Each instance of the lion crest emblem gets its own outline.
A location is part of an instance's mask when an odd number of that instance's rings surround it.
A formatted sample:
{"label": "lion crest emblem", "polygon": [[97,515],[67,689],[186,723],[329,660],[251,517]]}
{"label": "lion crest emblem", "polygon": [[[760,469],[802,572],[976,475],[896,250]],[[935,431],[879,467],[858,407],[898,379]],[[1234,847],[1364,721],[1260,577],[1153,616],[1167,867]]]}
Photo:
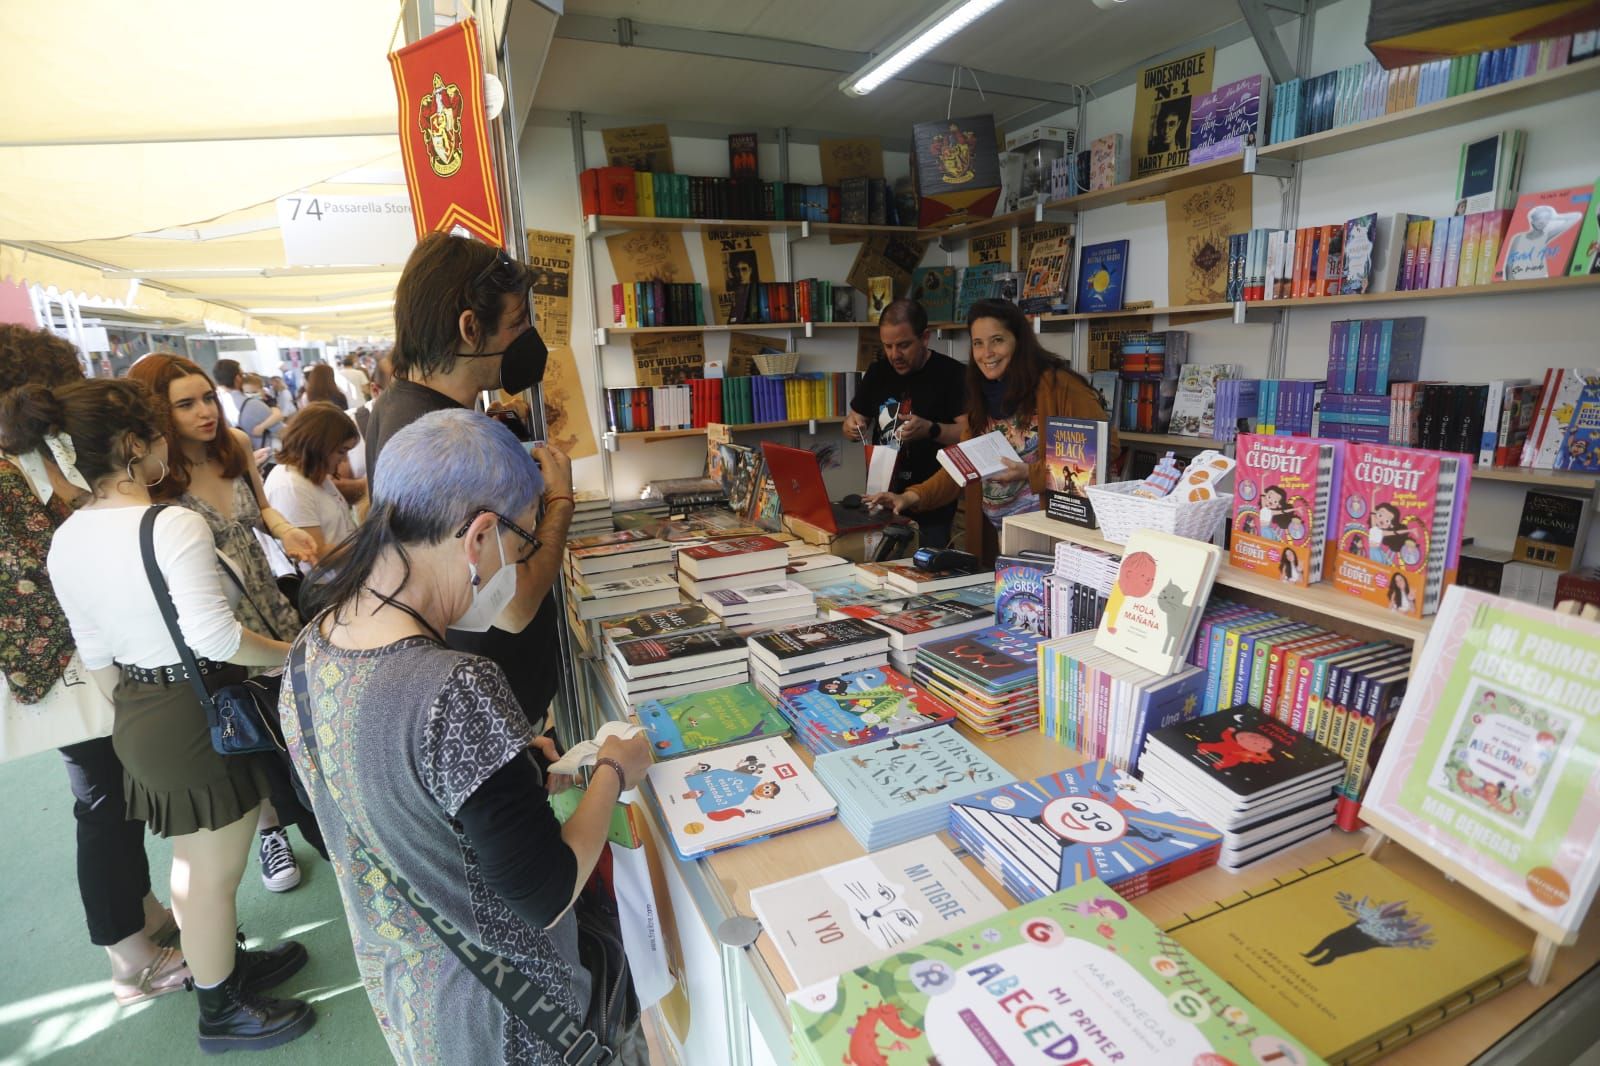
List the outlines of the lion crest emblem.
{"label": "lion crest emblem", "polygon": [[421,98],[418,123],[426,144],[429,166],[441,178],[451,177],[460,170],[463,163],[463,136],[462,119],[465,101],[456,84],[446,84],[438,73],[433,74],[431,90]]}

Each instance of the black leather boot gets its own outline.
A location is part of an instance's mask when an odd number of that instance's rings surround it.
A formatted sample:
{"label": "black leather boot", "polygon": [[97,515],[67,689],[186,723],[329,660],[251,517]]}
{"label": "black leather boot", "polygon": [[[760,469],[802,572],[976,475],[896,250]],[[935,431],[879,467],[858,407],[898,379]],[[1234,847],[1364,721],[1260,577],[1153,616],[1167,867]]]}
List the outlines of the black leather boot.
{"label": "black leather boot", "polygon": [[303,968],[308,961],[308,954],[303,945],[294,941],[286,941],[270,949],[256,950],[247,950],[243,947],[244,935],[240,932],[238,939],[240,945],[236,952],[236,967],[243,972],[243,984],[247,990],[262,991],[280,984]]}
{"label": "black leather boot", "polygon": [[290,1042],[310,1029],[316,1020],[311,1004],[299,1000],[270,998],[245,989],[243,967],[237,964],[231,975],[218,987],[196,989],[199,1006],[198,1043],[203,1052],[213,1054],[236,1050],[263,1050]]}

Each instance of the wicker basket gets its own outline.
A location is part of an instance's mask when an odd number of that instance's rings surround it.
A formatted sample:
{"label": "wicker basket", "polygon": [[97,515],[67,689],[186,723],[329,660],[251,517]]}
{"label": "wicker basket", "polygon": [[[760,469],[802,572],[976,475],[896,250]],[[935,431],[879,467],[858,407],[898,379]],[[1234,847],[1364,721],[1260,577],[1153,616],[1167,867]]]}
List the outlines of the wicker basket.
{"label": "wicker basket", "polygon": [[791,374],[796,371],[801,353],[764,353],[755,355],[754,360],[760,374],[769,376]]}
{"label": "wicker basket", "polygon": [[1174,496],[1152,499],[1132,496],[1142,482],[1120,482],[1088,487],[1087,491],[1103,536],[1112,543],[1125,544],[1132,534],[1141,529],[1152,529],[1210,543],[1231,511],[1233,496],[1225,494],[1206,501],[1192,502]]}

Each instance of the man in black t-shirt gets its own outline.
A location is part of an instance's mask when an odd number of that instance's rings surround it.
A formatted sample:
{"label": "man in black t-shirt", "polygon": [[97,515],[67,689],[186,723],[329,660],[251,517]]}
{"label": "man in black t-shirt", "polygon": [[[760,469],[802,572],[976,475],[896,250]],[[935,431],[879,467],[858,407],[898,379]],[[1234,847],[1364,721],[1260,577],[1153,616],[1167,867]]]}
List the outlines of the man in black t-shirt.
{"label": "man in black t-shirt", "polygon": [[[409,258],[396,289],[396,341],[390,360],[394,377],[373,403],[365,438],[368,484],[375,476],[384,445],[397,431],[431,411],[473,407],[481,392],[502,388],[514,395],[539,384],[547,354],[530,318],[528,270],[503,252],[478,240],[434,233],[420,241]],[[514,693],[535,729],[543,732],[552,698],[568,665],[560,660],[558,632],[560,612],[550,591],[559,573],[574,505],[569,458],[558,449],[546,446],[532,452],[541,467],[545,488],[536,535],[542,545],[519,570],[516,596],[494,624],[482,633],[448,630],[450,647],[487,657],[501,666]]]}
{"label": "man in black t-shirt", "polygon": [[[864,374],[844,424],[846,439],[882,443],[893,437],[901,443],[890,490],[898,492],[929,477],[938,469],[937,454],[941,447],[959,442],[965,430],[965,367],[953,359],[927,349],[929,334],[925,309],[912,300],[902,299],[891,302],[879,318],[879,334],[886,358],[875,362]],[[945,547],[949,542],[956,503],[937,510],[918,514],[919,538],[922,546]],[[888,418],[879,416],[889,404]]]}

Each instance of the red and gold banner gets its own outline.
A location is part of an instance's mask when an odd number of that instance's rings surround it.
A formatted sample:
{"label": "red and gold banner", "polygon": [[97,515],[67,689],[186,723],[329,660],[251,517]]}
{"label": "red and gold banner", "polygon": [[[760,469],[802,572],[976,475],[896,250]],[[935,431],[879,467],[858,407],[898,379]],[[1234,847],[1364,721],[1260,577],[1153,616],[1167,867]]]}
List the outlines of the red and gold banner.
{"label": "red and gold banner", "polygon": [[484,74],[476,20],[467,19],[389,54],[398,97],[400,138],[417,237],[436,230],[463,232],[503,248],[506,242],[483,93]]}

